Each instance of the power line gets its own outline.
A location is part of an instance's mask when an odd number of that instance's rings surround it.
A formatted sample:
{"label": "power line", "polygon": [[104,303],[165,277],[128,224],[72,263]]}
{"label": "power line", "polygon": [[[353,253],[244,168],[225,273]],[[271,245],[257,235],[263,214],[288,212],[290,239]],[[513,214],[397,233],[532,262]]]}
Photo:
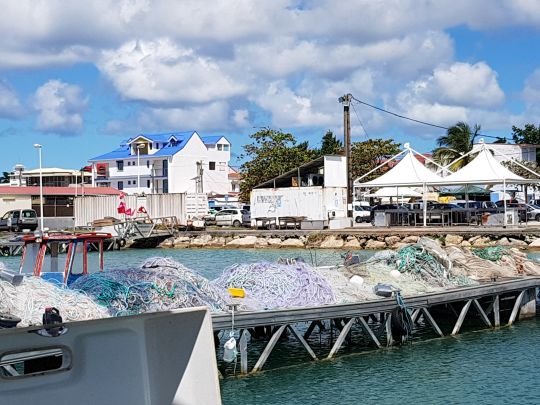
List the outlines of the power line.
{"label": "power line", "polygon": [[354,105],[355,104],[351,104],[353,108],[353,112],[354,111],[357,118],[367,138],[369,138],[369,136],[360,118]]}
{"label": "power line", "polygon": [[[385,113],[407,120],[421,124],[433,127],[443,129],[448,131],[449,127],[447,127],[415,119],[395,113],[368,103],[358,99],[352,95],[352,99],[357,102]],[[476,134],[479,136],[495,139],[502,139],[502,137],[499,137],[482,134]]]}

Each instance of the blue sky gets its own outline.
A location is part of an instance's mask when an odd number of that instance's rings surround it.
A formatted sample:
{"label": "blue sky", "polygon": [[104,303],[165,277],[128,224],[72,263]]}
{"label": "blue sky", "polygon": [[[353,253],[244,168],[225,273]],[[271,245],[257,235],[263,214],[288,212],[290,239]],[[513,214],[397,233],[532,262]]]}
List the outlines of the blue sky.
{"label": "blue sky", "polygon": [[[146,1],[22,1],[5,3],[0,22],[0,136],[4,146],[0,151],[1,170],[9,170],[19,162],[30,168],[37,166],[37,153],[32,144],[42,143],[44,166],[82,168],[90,158],[113,150],[121,140],[139,133],[196,130],[203,135],[224,134],[233,142],[233,153],[239,155],[250,134],[261,126],[287,130],[316,146],[327,129],[342,137],[342,108],[336,98],[349,92],[359,99],[413,118],[449,126],[460,120],[481,124],[484,134],[509,137],[512,125],[540,124],[540,3],[532,0],[507,1],[459,0],[420,3],[412,0],[364,1],[250,1],[216,0],[201,8],[199,1]],[[351,114],[353,140],[381,137],[411,143],[417,150],[430,151],[441,131],[397,119],[357,104]]]}

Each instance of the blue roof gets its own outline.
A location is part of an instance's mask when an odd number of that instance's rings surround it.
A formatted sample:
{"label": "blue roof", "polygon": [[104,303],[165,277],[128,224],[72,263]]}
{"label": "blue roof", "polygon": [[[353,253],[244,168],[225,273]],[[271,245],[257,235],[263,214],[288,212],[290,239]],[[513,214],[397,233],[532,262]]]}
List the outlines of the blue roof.
{"label": "blue roof", "polygon": [[[209,136],[201,137],[201,139],[205,145],[213,145],[217,143],[220,139],[224,138],[224,137],[220,135],[218,136]],[[226,141],[230,143],[228,140]]]}
{"label": "blue roof", "polygon": [[147,157],[162,157],[171,156],[182,150],[191,138],[196,133],[194,130],[189,132],[183,132],[160,134],[140,134],[137,136],[126,141],[123,141],[120,147],[111,152],[89,159],[89,161],[110,160],[128,158],[136,156],[130,154],[130,147],[127,143],[142,136],[156,142],[161,142],[165,143],[173,136],[178,142],[175,147],[168,145],[159,149],[158,151],[150,155],[140,155],[140,158]]}
{"label": "blue roof", "polygon": [[196,131],[186,131],[184,132],[171,132],[156,134],[145,134],[141,133],[134,137],[130,138],[127,142],[128,143],[140,137],[146,138],[154,142],[167,142],[171,137],[175,137],[179,141],[187,136],[190,137]]}

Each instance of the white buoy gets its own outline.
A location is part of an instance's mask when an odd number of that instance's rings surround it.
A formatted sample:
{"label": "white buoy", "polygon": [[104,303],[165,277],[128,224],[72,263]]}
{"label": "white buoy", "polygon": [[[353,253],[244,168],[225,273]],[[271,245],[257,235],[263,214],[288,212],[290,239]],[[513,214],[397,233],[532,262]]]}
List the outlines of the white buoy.
{"label": "white buoy", "polygon": [[224,345],[223,359],[224,361],[229,363],[233,362],[236,358],[237,354],[236,345],[236,341],[234,337],[231,337]]}
{"label": "white buoy", "polygon": [[401,273],[398,270],[394,269],[395,270],[391,270],[390,275],[392,277],[396,279],[401,277]]}
{"label": "white buoy", "polygon": [[350,283],[355,284],[359,286],[363,285],[364,281],[364,280],[361,276],[355,275],[354,275],[349,279]]}

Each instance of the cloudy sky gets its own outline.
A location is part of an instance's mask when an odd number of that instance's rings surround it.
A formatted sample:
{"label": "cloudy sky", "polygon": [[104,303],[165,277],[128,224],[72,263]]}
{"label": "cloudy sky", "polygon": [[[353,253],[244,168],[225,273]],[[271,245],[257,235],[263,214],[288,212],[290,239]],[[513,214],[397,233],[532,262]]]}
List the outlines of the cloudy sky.
{"label": "cloudy sky", "polygon": [[[342,109],[337,97],[350,92],[358,99],[412,117],[448,127],[460,120],[481,124],[484,134],[509,136],[513,124],[540,123],[540,0],[346,0],[270,0],[152,1],[148,0],[76,1],[17,1],[2,1],[0,24],[0,137],[4,146],[0,151],[1,170],[10,170],[16,162],[35,168],[38,157],[32,143],[43,143],[44,166],[80,168],[91,157],[113,150],[121,140],[139,133],[197,130],[202,135],[225,134],[232,142],[235,155],[257,127],[269,127],[290,131],[316,147],[326,129],[342,136]],[[379,137],[411,142],[418,150],[429,151],[443,131],[400,120],[355,103],[351,111],[353,141]]]}

